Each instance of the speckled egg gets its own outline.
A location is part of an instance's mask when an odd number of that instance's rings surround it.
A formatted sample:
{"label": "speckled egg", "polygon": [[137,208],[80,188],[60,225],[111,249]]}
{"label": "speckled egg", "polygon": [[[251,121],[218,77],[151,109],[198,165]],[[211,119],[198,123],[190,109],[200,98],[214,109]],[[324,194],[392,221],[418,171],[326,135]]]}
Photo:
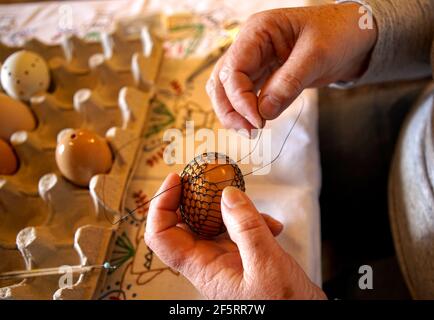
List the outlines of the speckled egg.
{"label": "speckled egg", "polygon": [[88,187],[90,180],[94,175],[106,173],[111,169],[113,159],[111,150],[106,140],[95,133],[91,131],[83,129],[65,129],[59,135],[55,156],[57,165],[62,175],[76,185],[84,187]]}
{"label": "speckled egg", "polygon": [[180,210],[183,221],[196,233],[205,237],[214,237],[226,231],[223,221],[221,211],[221,200],[223,189],[228,186],[234,186],[245,192],[245,182],[241,171],[235,162],[228,157],[218,153],[204,153],[191,161],[184,169],[181,175],[182,188],[180,206]]}
{"label": "speckled egg", "polygon": [[14,132],[19,131],[32,131],[36,125],[36,121],[32,113],[26,105],[20,101],[12,98],[6,95],[7,94],[0,93],[0,138],[8,141],[10,137]]}
{"label": "speckled egg", "polygon": [[17,170],[18,166],[18,161],[16,156],[12,148],[7,142],[2,139],[0,139],[0,175],[10,175],[14,174]]}
{"label": "speckled egg", "polygon": [[13,53],[5,60],[1,69],[1,83],[3,88],[7,94],[16,99],[27,101],[33,96],[48,89],[50,81],[50,76],[47,64],[41,56],[33,52],[24,50]]}

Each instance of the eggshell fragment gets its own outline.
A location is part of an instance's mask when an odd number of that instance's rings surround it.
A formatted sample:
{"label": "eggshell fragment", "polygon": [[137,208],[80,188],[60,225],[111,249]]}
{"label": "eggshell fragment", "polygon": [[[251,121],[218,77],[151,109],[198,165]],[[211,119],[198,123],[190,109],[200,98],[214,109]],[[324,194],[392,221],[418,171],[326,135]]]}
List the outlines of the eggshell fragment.
{"label": "eggshell fragment", "polygon": [[49,88],[50,78],[49,69],[47,64],[41,56],[33,52],[25,50],[21,50],[12,54],[5,60],[1,69],[1,83],[3,88],[7,94],[16,99],[27,101],[34,95],[45,91]]}
{"label": "eggshell fragment", "polygon": [[10,175],[14,174],[17,170],[18,166],[18,161],[16,156],[12,148],[7,142],[2,139],[0,139],[0,175]]}
{"label": "eggshell fragment", "polygon": [[84,129],[68,129],[60,132],[56,152],[56,162],[61,173],[69,180],[78,186],[87,187],[91,179],[94,175],[106,173],[109,171],[112,165],[112,153],[106,140],[95,133]]}
{"label": "eggshell fragment", "polygon": [[32,113],[27,106],[18,100],[16,100],[6,95],[7,94],[0,93],[0,138],[8,141],[10,137],[14,132],[19,131],[31,131],[35,128],[36,124],[35,118]]}

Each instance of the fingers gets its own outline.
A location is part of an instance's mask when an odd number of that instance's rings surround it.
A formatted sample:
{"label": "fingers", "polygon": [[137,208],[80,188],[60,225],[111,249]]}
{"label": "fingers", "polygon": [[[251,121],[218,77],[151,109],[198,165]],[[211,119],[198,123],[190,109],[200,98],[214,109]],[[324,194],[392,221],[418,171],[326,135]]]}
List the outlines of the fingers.
{"label": "fingers", "polygon": [[[284,63],[282,67],[278,68],[271,62],[267,65],[261,66],[259,60],[255,74],[242,67],[242,47],[238,46],[231,47],[225,57],[221,58],[215,68],[207,84],[207,91],[218,117],[224,126],[238,130],[245,129],[263,128],[266,120],[272,120],[282,113],[307,85],[310,78],[311,67],[313,63],[308,56],[304,56],[304,52],[297,52],[304,50],[303,46],[295,47],[291,57]],[[262,90],[258,101],[257,94],[258,90]],[[237,58],[232,57],[237,53]]]}
{"label": "fingers", "polygon": [[305,88],[309,86],[312,81],[315,65],[314,55],[311,51],[310,45],[299,40],[287,60],[282,67],[275,71],[265,84],[261,91],[259,98],[259,111],[262,117],[267,120],[271,120],[277,118],[301,93]]}
{"label": "fingers", "polygon": [[253,21],[256,19],[251,19],[240,32],[234,44],[230,47],[217,71],[217,75],[223,87],[228,100],[232,106],[234,110],[247,120],[254,128],[263,128],[264,122],[258,110],[257,88],[254,84],[269,64],[273,53],[273,47],[271,43],[270,38],[263,30],[266,26],[263,21]]}
{"label": "fingers", "polygon": [[[234,187],[228,187],[224,189],[222,197],[222,216],[230,237],[236,244],[239,250],[245,272],[257,272],[261,268],[261,264],[264,260],[264,257],[268,257],[270,253],[280,248],[274,238],[264,218],[261,216],[245,193]],[[274,223],[269,219],[270,224]]]}
{"label": "fingers", "polygon": [[207,83],[206,89],[209,96],[214,107],[217,116],[221,122],[224,127],[228,128],[232,128],[236,130],[245,129],[249,131],[255,127],[237,112],[232,106],[226,95],[225,91],[221,82],[218,76],[219,65],[222,63],[219,61],[214,70],[215,70]]}
{"label": "fingers", "polygon": [[282,232],[283,228],[283,224],[277,220],[266,214],[261,214],[265,221],[269,229],[273,235],[275,237],[279,235]]}
{"label": "fingers", "polygon": [[[262,216],[269,229],[275,238],[276,237],[283,231],[283,224],[279,221],[273,218],[267,214],[261,213]],[[227,232],[215,238],[217,242],[220,238],[229,241],[233,243],[232,241],[228,240],[229,237]],[[188,228],[188,225],[184,227]],[[177,225],[180,226],[180,224]]]}
{"label": "fingers", "polygon": [[181,190],[180,179],[177,174],[170,174],[165,180],[156,194],[156,198],[151,201],[147,220],[146,231],[150,233],[158,233],[176,225],[178,222],[178,217],[177,212],[179,205]]}
{"label": "fingers", "polygon": [[263,121],[258,109],[258,105],[256,91],[254,84],[247,74],[242,71],[231,68],[227,66],[223,66],[218,75],[223,86],[227,97],[236,112],[246,119],[250,124],[256,128],[263,128]]}
{"label": "fingers", "polygon": [[179,271],[183,270],[188,259],[189,255],[194,246],[194,238],[191,233],[177,226],[179,222],[177,211],[179,205],[181,189],[179,176],[176,174],[171,174],[165,180],[157,193],[157,197],[152,200],[148,213],[145,235],[145,240],[147,244],[159,257],[165,264],[174,269]]}
{"label": "fingers", "polygon": [[246,25],[238,36],[234,43],[216,65],[207,86],[207,90],[217,114],[217,115],[224,126],[236,129],[245,129],[250,130],[254,128],[262,128],[265,124],[258,110],[258,100],[257,96],[258,86],[258,82],[268,77],[269,67],[273,50],[272,45],[267,37],[264,37],[263,26],[257,23],[251,23]]}

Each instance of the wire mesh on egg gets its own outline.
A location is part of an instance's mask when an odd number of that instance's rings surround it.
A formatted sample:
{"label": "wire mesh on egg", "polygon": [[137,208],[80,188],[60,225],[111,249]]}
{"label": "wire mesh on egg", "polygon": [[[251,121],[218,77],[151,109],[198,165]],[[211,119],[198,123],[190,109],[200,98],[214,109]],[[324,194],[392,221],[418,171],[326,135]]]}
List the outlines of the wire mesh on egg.
{"label": "wire mesh on egg", "polygon": [[[181,175],[182,189],[180,210],[183,221],[197,234],[206,237],[214,237],[226,231],[222,218],[220,205],[223,189],[227,186],[233,186],[245,192],[245,185],[243,175],[237,164],[232,160],[228,156],[213,152],[215,153],[205,153],[196,157],[185,167]],[[221,166],[230,166],[233,171],[233,176],[229,179],[214,181],[207,181],[206,174],[213,170],[217,170]]]}

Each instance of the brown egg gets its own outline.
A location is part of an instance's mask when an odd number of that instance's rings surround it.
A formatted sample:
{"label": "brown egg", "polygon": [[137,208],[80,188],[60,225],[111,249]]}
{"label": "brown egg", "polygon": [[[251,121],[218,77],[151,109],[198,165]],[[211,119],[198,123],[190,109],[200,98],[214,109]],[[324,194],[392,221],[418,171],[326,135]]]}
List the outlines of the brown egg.
{"label": "brown egg", "polygon": [[23,130],[26,131],[30,131],[34,129],[36,125],[35,119],[33,115],[27,106],[21,102],[10,97],[5,94],[0,93],[0,138],[8,141],[10,137],[14,132]]}
{"label": "brown egg", "polygon": [[197,157],[186,166],[181,175],[182,186],[180,210],[183,221],[196,233],[205,237],[214,237],[226,231],[222,218],[221,211],[221,198],[223,189],[228,186],[234,186],[245,192],[245,185],[242,173],[237,164],[228,157],[224,155],[216,153],[205,153]]}
{"label": "brown egg", "polygon": [[87,187],[91,178],[95,175],[100,174],[107,173],[110,169],[112,165],[112,154],[109,146],[105,139],[94,133],[88,130],[82,129],[67,129],[60,133],[56,150],[56,161],[59,169],[63,176],[78,186]]}
{"label": "brown egg", "polygon": [[2,139],[0,139],[0,175],[10,175],[14,174],[17,170],[18,166],[18,161],[16,156],[12,148],[7,142]]}

